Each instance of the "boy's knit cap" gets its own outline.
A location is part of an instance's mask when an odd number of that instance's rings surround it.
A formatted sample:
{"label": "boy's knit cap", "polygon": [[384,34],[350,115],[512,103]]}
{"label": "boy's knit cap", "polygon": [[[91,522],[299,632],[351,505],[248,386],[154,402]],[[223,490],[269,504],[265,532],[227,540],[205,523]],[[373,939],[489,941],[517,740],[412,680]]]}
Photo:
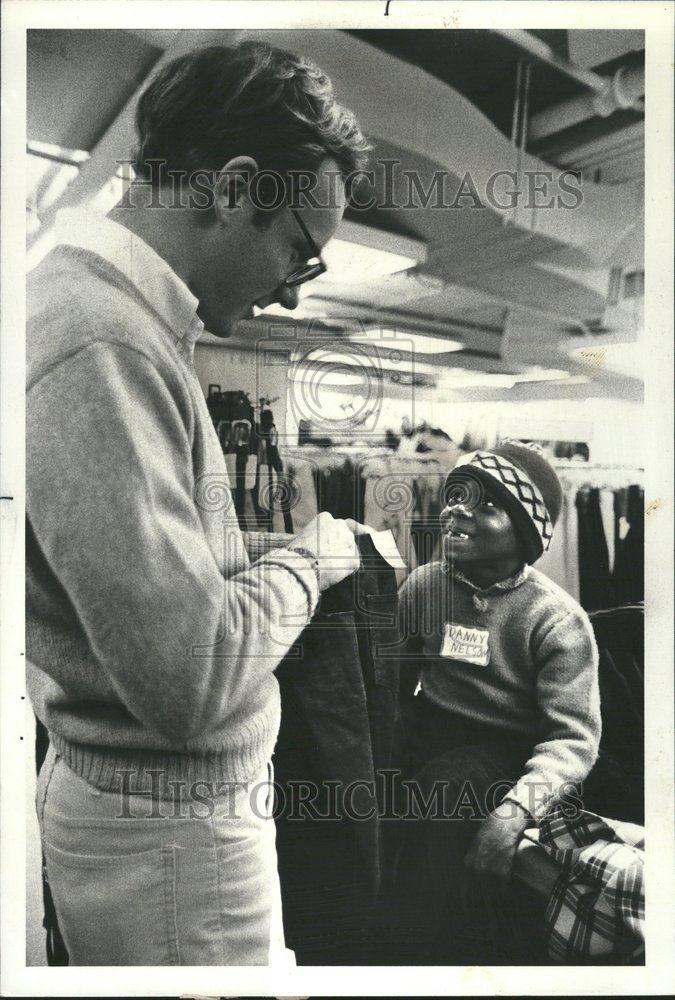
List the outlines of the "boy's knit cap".
{"label": "boy's knit cap", "polygon": [[477,451],[458,463],[447,478],[445,488],[446,500],[471,506],[478,503],[485,491],[499,501],[509,515],[523,547],[526,562],[532,564],[549,548],[562,503],[562,487],[554,469],[539,448],[507,440],[490,451]]}

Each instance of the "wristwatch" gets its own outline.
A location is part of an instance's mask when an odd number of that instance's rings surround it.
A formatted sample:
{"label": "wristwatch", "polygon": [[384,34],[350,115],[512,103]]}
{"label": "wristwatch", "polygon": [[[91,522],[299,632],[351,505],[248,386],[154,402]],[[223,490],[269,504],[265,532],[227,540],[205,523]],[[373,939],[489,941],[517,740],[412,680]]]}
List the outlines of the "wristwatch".
{"label": "wristwatch", "polygon": [[319,567],[319,560],[316,553],[302,546],[289,547],[289,551],[298,553],[310,563],[315,572],[318,584],[320,580]]}

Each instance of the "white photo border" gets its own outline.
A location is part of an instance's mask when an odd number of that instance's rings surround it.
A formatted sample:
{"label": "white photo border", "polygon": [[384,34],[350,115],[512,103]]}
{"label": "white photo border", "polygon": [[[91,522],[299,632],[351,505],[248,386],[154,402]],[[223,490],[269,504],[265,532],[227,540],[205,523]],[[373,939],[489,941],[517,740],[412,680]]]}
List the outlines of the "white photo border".
{"label": "white photo border", "polygon": [[[2,341],[1,448],[2,496],[2,548],[1,719],[2,749],[2,996],[206,996],[467,995],[641,995],[669,993],[675,978],[672,950],[675,855],[673,843],[673,432],[673,232],[673,128],[672,95],[673,3],[656,2],[447,2],[353,1],[348,2],[180,0],[4,0],[2,31]],[[24,603],[25,423],[24,400],[25,248],[26,30],[30,28],[226,28],[257,26],[273,28],[529,28],[629,28],[646,30],[646,287],[645,502],[660,500],[659,508],[646,522],[646,722],[647,942],[645,967],[465,968],[299,968],[282,972],[260,968],[50,968],[25,966],[25,820],[27,809],[25,775],[33,751],[24,735]]]}

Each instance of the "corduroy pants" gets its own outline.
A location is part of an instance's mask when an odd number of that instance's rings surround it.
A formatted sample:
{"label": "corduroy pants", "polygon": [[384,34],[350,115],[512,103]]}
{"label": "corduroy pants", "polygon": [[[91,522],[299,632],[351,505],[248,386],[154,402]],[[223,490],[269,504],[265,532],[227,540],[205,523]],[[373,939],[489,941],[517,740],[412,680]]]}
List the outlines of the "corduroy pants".
{"label": "corduroy pants", "polygon": [[273,795],[271,765],[247,787],[235,784],[213,799],[182,796],[180,804],[139,795],[100,791],[75,774],[50,746],[38,778],[37,808],[47,875],[71,965],[214,965],[255,966],[289,959],[283,948],[274,822],[271,816]]}

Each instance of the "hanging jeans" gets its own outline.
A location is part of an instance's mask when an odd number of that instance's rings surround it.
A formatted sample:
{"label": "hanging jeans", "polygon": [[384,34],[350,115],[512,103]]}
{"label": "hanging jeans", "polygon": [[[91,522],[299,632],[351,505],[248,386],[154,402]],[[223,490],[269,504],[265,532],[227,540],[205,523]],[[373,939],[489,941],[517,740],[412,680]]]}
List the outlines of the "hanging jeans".
{"label": "hanging jeans", "polygon": [[644,492],[638,485],[630,486],[625,497],[626,519],[629,527],[626,535],[622,539],[619,527],[621,498],[617,497],[615,509],[617,520],[615,559],[613,579],[618,604],[639,602],[644,600]]}
{"label": "hanging jeans", "polygon": [[614,589],[609,569],[609,556],[601,511],[599,490],[595,488],[588,490],[579,490],[576,501],[578,519],[580,602],[584,609],[593,610],[612,607],[614,603]]}
{"label": "hanging jeans", "polygon": [[358,476],[354,466],[349,462],[345,461],[342,465],[328,468],[321,468],[319,464],[314,468],[313,473],[318,510],[330,512],[337,519],[352,518],[358,519]]}
{"label": "hanging jeans", "polygon": [[389,766],[397,700],[398,676],[397,588],[394,572],[376,550],[369,535],[356,538],[361,555],[361,570],[322,594],[319,609],[277,671],[281,694],[281,727],[274,758],[278,798],[275,813],[285,935],[300,964],[360,964],[380,877],[380,833],[377,772]]}

